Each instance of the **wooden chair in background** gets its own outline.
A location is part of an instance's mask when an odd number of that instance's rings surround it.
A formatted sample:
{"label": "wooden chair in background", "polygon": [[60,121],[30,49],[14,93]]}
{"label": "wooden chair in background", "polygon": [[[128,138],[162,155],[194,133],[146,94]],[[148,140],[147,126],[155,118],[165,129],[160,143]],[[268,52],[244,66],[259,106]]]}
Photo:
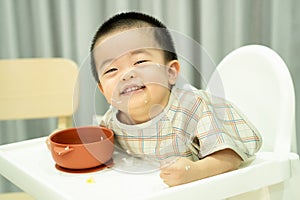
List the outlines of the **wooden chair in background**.
{"label": "wooden chair in background", "polygon": [[[57,118],[57,129],[62,129],[73,126],[72,119],[74,113],[78,105],[78,97],[79,91],[77,86],[78,72],[79,74],[78,66],[72,60],[61,58],[30,58],[26,59],[16,59],[0,60],[0,120],[17,120],[28,119],[51,118]],[[22,192],[14,192],[8,193],[0,194],[0,200],[16,199],[21,200],[34,199],[29,195]]]}

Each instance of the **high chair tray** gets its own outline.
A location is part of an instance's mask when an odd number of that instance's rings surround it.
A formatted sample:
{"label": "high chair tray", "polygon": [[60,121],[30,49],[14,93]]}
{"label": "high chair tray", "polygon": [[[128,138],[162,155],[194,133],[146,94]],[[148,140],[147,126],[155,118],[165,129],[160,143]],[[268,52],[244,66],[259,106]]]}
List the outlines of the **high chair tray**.
{"label": "high chair tray", "polygon": [[[84,199],[152,199],[181,199],[199,197],[206,197],[203,199],[220,199],[242,193],[253,189],[253,182],[255,182],[256,188],[273,183],[279,182],[289,177],[289,160],[284,158],[280,160],[271,153],[260,153],[251,165],[238,170],[179,186],[168,188],[159,177],[159,168],[151,170],[144,169],[144,173],[136,171],[134,164],[130,167],[126,166],[122,162],[129,158],[121,157],[116,153],[113,157],[114,167],[88,173],[70,173],[61,171],[56,167],[51,155],[45,143],[46,137],[34,139],[0,146],[0,173],[30,195],[37,199],[46,200],[54,200],[67,199],[71,200]],[[248,183],[243,185],[241,190],[241,180],[247,180]],[[265,177],[262,181],[262,173]],[[224,191],[225,185],[227,189]]]}

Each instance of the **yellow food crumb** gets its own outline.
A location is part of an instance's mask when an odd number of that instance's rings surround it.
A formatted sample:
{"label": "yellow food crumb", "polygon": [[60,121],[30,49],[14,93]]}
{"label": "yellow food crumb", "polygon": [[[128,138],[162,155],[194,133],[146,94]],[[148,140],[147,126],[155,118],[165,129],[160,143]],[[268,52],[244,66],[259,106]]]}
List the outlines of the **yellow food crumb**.
{"label": "yellow food crumb", "polygon": [[91,177],[87,179],[86,182],[90,184],[93,183],[95,183],[95,181],[93,177]]}

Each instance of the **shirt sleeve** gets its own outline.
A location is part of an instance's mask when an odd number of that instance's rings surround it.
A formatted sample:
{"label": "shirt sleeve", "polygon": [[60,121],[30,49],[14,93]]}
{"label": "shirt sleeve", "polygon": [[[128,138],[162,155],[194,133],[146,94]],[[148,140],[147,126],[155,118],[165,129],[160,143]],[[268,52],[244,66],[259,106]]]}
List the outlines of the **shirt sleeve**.
{"label": "shirt sleeve", "polygon": [[261,137],[257,130],[246,118],[239,110],[226,100],[219,98],[210,96],[206,93],[203,97],[201,104],[201,112],[200,117],[194,139],[192,144],[193,148],[197,149],[198,153],[198,157],[201,159],[208,155],[221,150],[226,149],[231,149],[237,153],[242,159],[244,161],[253,156],[260,148],[262,144]]}

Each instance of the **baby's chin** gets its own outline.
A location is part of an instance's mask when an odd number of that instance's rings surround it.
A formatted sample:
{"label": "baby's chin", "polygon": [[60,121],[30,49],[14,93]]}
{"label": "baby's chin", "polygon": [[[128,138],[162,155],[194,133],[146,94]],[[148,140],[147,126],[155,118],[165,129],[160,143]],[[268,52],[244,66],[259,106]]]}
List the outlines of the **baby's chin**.
{"label": "baby's chin", "polygon": [[141,109],[145,109],[150,102],[146,95],[142,93],[138,93],[140,94],[136,94],[128,96],[120,96],[122,97],[117,99],[119,100],[112,100],[111,103],[114,107],[121,111],[125,113],[130,113],[131,110]]}

